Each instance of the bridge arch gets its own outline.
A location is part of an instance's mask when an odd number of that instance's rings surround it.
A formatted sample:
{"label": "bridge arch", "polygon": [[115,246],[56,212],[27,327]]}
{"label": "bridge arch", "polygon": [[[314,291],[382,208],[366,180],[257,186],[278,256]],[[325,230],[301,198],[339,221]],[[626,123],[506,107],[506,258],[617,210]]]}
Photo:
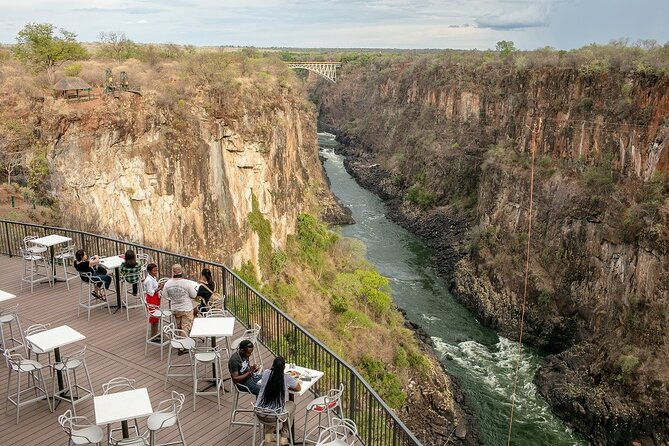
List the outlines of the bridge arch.
{"label": "bridge arch", "polygon": [[312,61],[306,62],[287,62],[288,66],[292,69],[303,69],[314,72],[320,75],[333,83],[336,83],[337,72],[337,68],[341,67],[341,63],[336,62]]}

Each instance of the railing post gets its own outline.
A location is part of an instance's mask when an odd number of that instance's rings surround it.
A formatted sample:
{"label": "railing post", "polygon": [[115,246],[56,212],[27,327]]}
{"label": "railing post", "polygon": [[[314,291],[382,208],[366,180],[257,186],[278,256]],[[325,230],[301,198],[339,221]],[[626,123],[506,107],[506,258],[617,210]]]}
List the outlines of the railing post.
{"label": "railing post", "polygon": [[12,257],[12,250],[10,242],[9,232],[8,223],[4,221],[6,239],[8,252],[9,256]]}
{"label": "railing post", "polygon": [[351,420],[356,420],[355,416],[356,406],[355,375],[349,371],[349,390],[350,388],[349,395],[349,413],[348,418],[353,419]]}

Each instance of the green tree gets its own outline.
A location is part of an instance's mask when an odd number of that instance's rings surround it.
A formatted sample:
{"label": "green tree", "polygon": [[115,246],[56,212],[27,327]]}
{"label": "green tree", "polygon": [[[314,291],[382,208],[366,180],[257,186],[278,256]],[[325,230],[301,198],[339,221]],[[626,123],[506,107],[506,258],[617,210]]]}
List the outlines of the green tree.
{"label": "green tree", "polygon": [[77,35],[61,28],[56,30],[55,26],[47,23],[27,23],[17,36],[17,44],[13,50],[16,57],[23,62],[28,64],[38,71],[45,71],[50,83],[54,82],[55,69],[66,61],[86,59],[88,54],[85,48],[75,40]]}
{"label": "green tree", "polygon": [[516,50],[514,42],[512,41],[511,41],[502,40],[497,42],[496,47],[496,51],[500,52],[501,57],[506,57]]}
{"label": "green tree", "polygon": [[102,54],[113,57],[119,64],[126,59],[131,57],[135,47],[135,44],[132,40],[128,39],[125,33],[120,31],[112,31],[108,32],[102,32],[97,36],[102,45]]}

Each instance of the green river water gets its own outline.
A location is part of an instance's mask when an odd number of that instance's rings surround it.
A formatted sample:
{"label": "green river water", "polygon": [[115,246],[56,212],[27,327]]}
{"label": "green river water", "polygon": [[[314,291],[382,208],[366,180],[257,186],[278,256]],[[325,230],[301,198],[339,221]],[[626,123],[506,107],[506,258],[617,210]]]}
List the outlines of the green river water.
{"label": "green river water", "polygon": [[[407,317],[422,326],[433,339],[437,353],[449,374],[458,377],[477,415],[484,444],[494,446],[507,444],[514,372],[517,359],[517,343],[499,336],[494,331],[483,326],[462,306],[454,299],[441,279],[437,277],[430,263],[431,251],[418,238],[386,218],[384,204],[377,196],[360,187],[344,169],[342,157],[334,153],[335,142],[333,135],[323,133],[318,136],[325,169],[331,182],[331,190],[352,211],[356,224],[341,227],[342,235],[362,241],[366,246],[366,258],[385,276],[389,278],[393,297],[396,304],[407,311]],[[544,359],[541,352],[524,346],[522,350],[511,441],[513,445],[543,446],[584,445],[589,444],[569,430],[559,419],[552,414],[544,400],[537,394],[532,377]]]}

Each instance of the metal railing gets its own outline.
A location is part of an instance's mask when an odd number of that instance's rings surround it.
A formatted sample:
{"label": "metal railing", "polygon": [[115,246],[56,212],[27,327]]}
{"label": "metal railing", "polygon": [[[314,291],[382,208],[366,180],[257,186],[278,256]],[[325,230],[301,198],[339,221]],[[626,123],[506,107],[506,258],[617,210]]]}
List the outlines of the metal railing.
{"label": "metal railing", "polygon": [[212,271],[213,280],[222,285],[219,289],[225,297],[225,308],[248,328],[257,322],[262,328],[259,340],[275,355],[281,355],[288,361],[326,373],[312,388],[319,395],[344,383],[346,392],[340,401],[344,415],[356,423],[361,441],[368,446],[421,446],[420,442],[354,368],[309,333],[296,322],[224,265],[217,263],[156,249],[150,247],[76,230],[1,220],[0,253],[11,256],[20,255],[19,248],[23,243],[23,238],[29,235],[47,236],[54,233],[72,238],[74,245],[90,254],[105,255],[119,255],[130,249],[148,254],[158,266],[160,277],[169,276],[172,264],[179,263],[193,276],[206,267]]}

